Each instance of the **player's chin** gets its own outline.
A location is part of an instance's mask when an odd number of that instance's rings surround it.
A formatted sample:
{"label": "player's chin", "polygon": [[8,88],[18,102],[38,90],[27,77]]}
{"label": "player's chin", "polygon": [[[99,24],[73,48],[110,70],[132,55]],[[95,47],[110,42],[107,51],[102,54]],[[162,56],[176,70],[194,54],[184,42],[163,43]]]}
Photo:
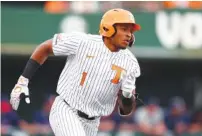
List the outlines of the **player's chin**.
{"label": "player's chin", "polygon": [[127,47],[127,45],[120,45],[119,48],[122,49],[126,49]]}

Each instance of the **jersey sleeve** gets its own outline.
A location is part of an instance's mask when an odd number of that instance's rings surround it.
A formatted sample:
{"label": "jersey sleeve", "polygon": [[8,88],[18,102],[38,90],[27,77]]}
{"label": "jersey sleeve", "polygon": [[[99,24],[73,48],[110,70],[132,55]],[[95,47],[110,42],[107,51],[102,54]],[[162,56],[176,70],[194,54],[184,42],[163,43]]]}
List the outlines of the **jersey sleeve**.
{"label": "jersey sleeve", "polygon": [[126,58],[128,58],[128,62],[129,62],[128,66],[128,70],[127,74],[132,73],[130,72],[134,73],[135,77],[137,78],[141,75],[141,71],[137,58],[133,55],[135,54],[131,54],[133,53],[128,50],[126,50],[127,54]]}
{"label": "jersey sleeve", "polygon": [[[130,91],[134,91],[131,93],[135,94],[136,92],[136,81],[137,79],[140,75],[140,68],[138,62],[135,60],[130,60],[129,62],[128,60],[128,65],[129,63],[125,76],[126,77],[123,77],[122,86],[122,90],[126,85],[127,87],[129,81],[130,84],[130,89],[133,89]],[[124,82],[124,79],[125,78],[126,81],[127,79],[127,82]]]}
{"label": "jersey sleeve", "polygon": [[134,72],[135,73],[135,77],[138,78],[141,74],[139,63],[137,61],[133,61],[131,70],[130,71],[130,72]]}
{"label": "jersey sleeve", "polygon": [[133,90],[133,94],[137,93],[135,92],[136,88],[136,80],[140,75],[140,69],[139,65],[137,61],[136,60],[133,64],[132,62],[131,70],[130,68],[129,73],[126,73],[129,75],[133,77],[134,78],[128,78],[132,80],[133,84],[135,89]]}
{"label": "jersey sleeve", "polygon": [[85,34],[77,32],[73,32],[68,34],[67,33],[63,33],[55,34],[53,38],[52,48],[53,50],[54,55],[59,56],[65,56],[72,55],[76,54],[81,43],[83,35]]}

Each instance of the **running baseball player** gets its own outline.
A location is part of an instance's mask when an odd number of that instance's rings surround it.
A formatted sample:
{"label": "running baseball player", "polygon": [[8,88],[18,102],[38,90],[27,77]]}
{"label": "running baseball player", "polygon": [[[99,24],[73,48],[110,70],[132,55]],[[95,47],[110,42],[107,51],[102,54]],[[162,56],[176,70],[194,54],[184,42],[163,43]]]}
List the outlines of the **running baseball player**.
{"label": "running baseball player", "polygon": [[106,116],[111,114],[117,101],[119,105],[118,111],[121,116],[126,116],[132,113],[135,106],[135,87],[136,78],[140,76],[140,68],[137,60],[127,48],[127,46],[131,46],[135,40],[133,33],[136,31],[140,30],[140,27],[135,21],[134,17],[131,12],[123,9],[113,9],[106,12],[103,16],[100,23],[99,35],[94,35],[77,32],[73,32],[68,34],[64,33],[55,34],[53,38],[42,43],[35,50],[27,63],[25,68],[17,83],[11,93],[10,102],[14,110],[17,110],[20,102],[20,95],[25,94],[25,102],[30,104],[28,84],[37,69],[45,62],[49,55],[53,53],[56,56],[66,56],[67,60],[59,79],[57,86],[57,91],[58,95],[53,104],[50,113],[49,119],[52,130],[56,136],[94,136],[97,134],[101,116]]}

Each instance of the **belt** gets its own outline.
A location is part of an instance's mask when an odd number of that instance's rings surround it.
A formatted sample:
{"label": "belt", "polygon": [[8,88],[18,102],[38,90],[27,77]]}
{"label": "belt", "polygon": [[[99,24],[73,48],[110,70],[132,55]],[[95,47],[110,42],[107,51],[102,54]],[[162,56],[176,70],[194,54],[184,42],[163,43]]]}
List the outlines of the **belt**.
{"label": "belt", "polygon": [[77,111],[77,112],[79,116],[88,120],[94,120],[96,118],[94,117],[89,117],[89,115],[85,114],[85,113],[78,110]]}
{"label": "belt", "polygon": [[[77,112],[79,116],[88,120],[94,120],[96,118],[94,117],[88,117],[90,116],[85,113],[81,111],[77,110]],[[68,105],[69,105],[65,100],[63,101]]]}

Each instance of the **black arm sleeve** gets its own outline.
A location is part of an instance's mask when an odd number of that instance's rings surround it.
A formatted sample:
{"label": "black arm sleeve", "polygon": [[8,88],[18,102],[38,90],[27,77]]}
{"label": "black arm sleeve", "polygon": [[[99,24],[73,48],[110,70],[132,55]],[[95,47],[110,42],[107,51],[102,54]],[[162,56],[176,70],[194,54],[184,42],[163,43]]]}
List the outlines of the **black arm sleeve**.
{"label": "black arm sleeve", "polygon": [[32,59],[29,59],[23,72],[22,75],[23,76],[26,78],[28,78],[30,81],[32,77],[36,71],[41,65],[36,61]]}

